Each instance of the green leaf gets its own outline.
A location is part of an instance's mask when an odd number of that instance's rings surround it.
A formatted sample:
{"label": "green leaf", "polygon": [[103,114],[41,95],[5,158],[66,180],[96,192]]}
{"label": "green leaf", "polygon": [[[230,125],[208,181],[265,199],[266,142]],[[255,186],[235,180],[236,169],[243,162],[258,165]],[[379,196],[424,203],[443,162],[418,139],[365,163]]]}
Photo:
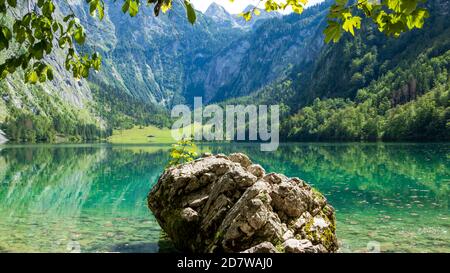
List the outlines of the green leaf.
{"label": "green leaf", "polygon": [[324,31],[325,37],[325,42],[328,43],[331,41],[336,42],[338,42],[340,38],[342,35],[341,26],[335,21],[328,21],[328,25]]}
{"label": "green leaf", "polygon": [[8,27],[2,26],[1,25],[0,40],[0,50],[6,49],[9,48],[9,41],[11,40],[12,36],[12,34]]}
{"label": "green leaf", "polygon": [[99,19],[102,20],[104,16],[104,2],[101,0],[90,0],[89,5],[89,11],[91,16],[96,16],[94,15],[98,14]]}
{"label": "green leaf", "polygon": [[407,25],[409,29],[418,28],[422,28],[424,23],[424,19],[429,17],[428,11],[424,9],[416,9],[412,14],[407,16],[406,18],[407,20]]}
{"label": "green leaf", "polygon": [[94,16],[95,12],[97,8],[97,1],[94,1],[90,3],[89,8],[89,12],[91,16]]}
{"label": "green leaf", "polygon": [[85,42],[86,35],[85,34],[83,27],[79,27],[75,30],[74,35],[74,39],[75,39],[77,43],[82,44]]}
{"label": "green leaf", "polygon": [[63,18],[64,23],[65,22],[68,22],[70,19],[74,17],[74,14],[70,14],[66,16]]}
{"label": "green leaf", "polygon": [[417,6],[417,0],[406,0],[408,1],[403,0],[400,5],[402,12],[406,14],[410,14],[416,10]]}
{"label": "green leaf", "polygon": [[31,54],[34,58],[39,60],[43,58],[44,53],[45,45],[43,40],[41,40],[41,41],[33,45],[33,47],[31,49]]}
{"label": "green leaf", "polygon": [[25,82],[28,83],[34,84],[38,82],[39,78],[36,71],[32,70],[30,70],[26,72],[25,77]]}
{"label": "green leaf", "polygon": [[132,17],[136,16],[139,10],[139,5],[137,1],[133,0],[131,0],[129,6],[129,13],[131,17]]}
{"label": "green leaf", "polygon": [[[388,8],[396,12],[400,12],[401,10],[401,4],[402,0],[387,0],[387,4]],[[406,1],[410,1],[412,0],[408,0]]]}
{"label": "green leaf", "polygon": [[291,7],[293,11],[294,12],[298,14],[301,14],[302,13],[304,8],[302,7],[304,6],[298,5],[292,5]]}
{"label": "green leaf", "polygon": [[251,11],[247,11],[249,12],[244,12],[239,14],[239,16],[243,17],[245,20],[246,21],[250,21],[252,17],[252,15]]}
{"label": "green leaf", "polygon": [[9,73],[7,69],[7,68],[6,64],[1,64],[0,67],[0,79],[4,79]]}
{"label": "green leaf", "polygon": [[342,27],[346,32],[350,32],[354,37],[354,28],[360,29],[361,23],[361,19],[359,16],[355,16],[351,17],[351,16],[346,18],[342,26]]}
{"label": "green leaf", "polygon": [[8,41],[12,39],[12,34],[9,28],[5,26],[2,26],[1,29],[3,35]]}
{"label": "green leaf", "polygon": [[48,66],[47,71],[47,77],[50,81],[54,79],[53,70],[50,66]]}
{"label": "green leaf", "polygon": [[340,6],[345,6],[347,4],[348,0],[336,0],[336,4]]}
{"label": "green leaf", "polygon": [[184,0],[184,4],[185,6],[188,19],[188,21],[192,24],[194,24],[196,20],[196,14],[194,9],[192,5],[188,0]]}
{"label": "green leaf", "polygon": [[172,147],[170,151],[170,160],[167,167],[168,167],[188,162],[193,160],[197,157],[197,153],[196,152],[197,148],[196,146],[191,140],[183,139],[172,145]]}
{"label": "green leaf", "polygon": [[123,13],[127,13],[129,9],[130,3],[131,0],[126,0],[122,6],[122,11]]}
{"label": "green leaf", "polygon": [[94,70],[98,71],[100,69],[101,65],[101,55],[97,52],[93,54],[92,59],[92,66],[94,69]]}
{"label": "green leaf", "polygon": [[52,25],[52,31],[55,32],[59,29],[59,26],[57,21],[54,21]]}
{"label": "green leaf", "polygon": [[17,5],[17,1],[15,0],[7,0],[7,2],[10,6],[15,8]]}
{"label": "green leaf", "polygon": [[55,9],[55,7],[52,1],[46,1],[42,9],[42,12],[44,16],[49,17],[51,16]]}
{"label": "green leaf", "polygon": [[97,8],[99,18],[101,21],[104,17],[104,5],[103,1],[98,1]]}

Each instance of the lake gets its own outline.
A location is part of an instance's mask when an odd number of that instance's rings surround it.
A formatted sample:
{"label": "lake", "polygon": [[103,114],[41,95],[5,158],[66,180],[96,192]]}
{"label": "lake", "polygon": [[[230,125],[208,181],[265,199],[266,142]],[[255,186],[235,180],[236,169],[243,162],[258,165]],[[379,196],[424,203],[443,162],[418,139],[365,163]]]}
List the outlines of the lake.
{"label": "lake", "polygon": [[[78,145],[0,145],[0,252],[162,252],[173,251],[171,245],[161,234],[161,230],[146,204],[146,195],[168,162],[169,146],[141,145],[82,144]],[[321,191],[336,209],[337,232],[342,252],[366,252],[379,250],[383,252],[450,252],[450,144],[398,144],[374,143],[370,144],[352,143],[341,144],[325,143],[283,143],[276,152],[260,152],[258,144],[230,144],[202,145],[200,150],[215,153],[228,153],[240,151],[248,154],[254,162],[261,164],[268,172],[272,171],[302,178]]]}

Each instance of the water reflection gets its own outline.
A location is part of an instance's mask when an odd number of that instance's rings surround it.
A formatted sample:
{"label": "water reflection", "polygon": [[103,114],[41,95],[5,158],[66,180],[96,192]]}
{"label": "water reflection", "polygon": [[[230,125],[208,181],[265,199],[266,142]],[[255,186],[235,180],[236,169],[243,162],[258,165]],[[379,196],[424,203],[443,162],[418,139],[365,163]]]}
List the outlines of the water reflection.
{"label": "water reflection", "polygon": [[114,251],[114,244],[125,244],[131,241],[156,241],[159,237],[159,228],[152,216],[145,207],[145,196],[151,186],[150,181],[156,181],[167,159],[167,153],[161,148],[148,151],[137,149],[125,149],[106,146],[82,147],[49,146],[17,147],[3,149],[0,154],[0,213],[2,220],[0,227],[0,251],[72,251],[73,245],[79,242],[82,251]]}
{"label": "water reflection", "polygon": [[[148,146],[120,146],[100,145],[66,146],[4,146],[0,153],[0,251],[89,252],[103,251],[122,252],[145,252],[170,251],[167,241],[161,238],[160,228],[146,206],[146,194],[161,173],[168,159],[168,147]],[[367,251],[367,244],[379,243],[380,251],[408,252],[413,251],[450,251],[450,216],[448,207],[450,196],[450,145],[444,144],[284,144],[275,153],[259,152],[259,145],[245,144],[228,144],[224,145],[201,145],[201,151],[229,153],[237,151],[245,152],[269,171],[282,172],[290,176],[298,176],[308,181],[324,193],[337,210],[338,232],[343,251]]]}
{"label": "water reflection", "polygon": [[[265,167],[269,171],[282,172],[290,176],[298,176],[314,184],[328,195],[335,202],[347,202],[354,199],[355,190],[362,194],[375,196],[377,195],[381,198],[396,198],[407,202],[404,197],[413,196],[413,192],[419,192],[418,198],[423,195],[427,201],[437,200],[441,206],[448,207],[450,192],[450,145],[446,144],[284,144],[274,153],[260,152],[257,146],[243,145],[214,146],[208,148],[213,152],[222,152],[227,153],[241,150],[245,151],[256,161]],[[347,196],[345,192],[352,193]],[[337,189],[339,194],[335,194]]]}

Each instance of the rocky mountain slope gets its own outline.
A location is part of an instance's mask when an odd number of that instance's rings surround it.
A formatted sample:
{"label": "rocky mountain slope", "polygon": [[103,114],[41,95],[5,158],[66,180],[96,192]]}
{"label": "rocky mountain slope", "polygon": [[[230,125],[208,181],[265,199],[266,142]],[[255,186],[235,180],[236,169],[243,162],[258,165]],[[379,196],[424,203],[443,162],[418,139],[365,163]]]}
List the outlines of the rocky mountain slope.
{"label": "rocky mountain slope", "polygon": [[194,93],[203,95],[206,101],[220,101],[232,97],[246,95],[264,86],[288,75],[293,67],[306,65],[315,60],[323,45],[322,31],[325,23],[325,18],[329,4],[325,3],[306,10],[301,16],[295,14],[266,20],[243,37],[234,41],[218,53],[205,65],[206,77],[195,82],[195,78],[189,81],[192,87],[188,87],[184,96],[189,97]]}
{"label": "rocky mountain slope", "polygon": [[185,12],[182,6],[175,4],[172,10],[157,17],[152,16],[150,9],[144,7],[134,19],[122,13],[119,4],[111,3],[106,4],[104,23],[87,16],[87,8],[82,0],[71,7],[86,25],[89,25],[87,50],[95,48],[100,51],[104,58],[103,66],[101,72],[93,77],[93,81],[109,84],[143,101],[169,106],[175,102],[183,101],[181,95],[184,91],[186,79],[203,73],[204,68],[203,64],[209,61],[213,55],[228,43],[240,37],[245,31],[240,28],[235,29],[228,25],[217,23],[212,19],[199,13],[195,26],[190,25],[186,18]]}
{"label": "rocky mountain slope", "polygon": [[217,4],[212,4],[204,14],[198,12],[197,23],[193,27],[186,21],[184,8],[176,3],[172,10],[156,18],[150,15],[148,8],[134,18],[122,14],[119,4],[108,3],[105,12],[105,19],[101,23],[87,15],[87,7],[81,1],[70,6],[88,27],[88,41],[86,49],[99,49],[104,57],[103,70],[93,77],[92,81],[108,84],[144,101],[160,104],[169,107],[175,103],[191,100],[194,95],[202,95],[208,101],[219,100],[226,97],[246,94],[274,80],[291,66],[312,59],[321,46],[321,23],[324,18],[327,5],[310,9],[301,16],[294,15],[283,17],[278,13],[263,12],[251,22],[243,22],[243,18],[230,14]]}

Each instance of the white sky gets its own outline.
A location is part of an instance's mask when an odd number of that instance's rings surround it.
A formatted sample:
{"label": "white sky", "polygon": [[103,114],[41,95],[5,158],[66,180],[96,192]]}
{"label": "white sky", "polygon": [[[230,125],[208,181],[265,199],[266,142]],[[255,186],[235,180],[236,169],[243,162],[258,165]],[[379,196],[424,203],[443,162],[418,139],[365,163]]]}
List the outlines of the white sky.
{"label": "white sky", "polygon": [[[261,2],[260,6],[262,9],[263,5],[262,1],[258,0],[234,0],[234,2],[233,3],[228,0],[191,0],[191,3],[193,3],[195,9],[205,12],[208,7],[212,2],[216,2],[218,4],[222,6],[229,12],[233,14],[236,14],[242,12],[247,6],[251,4],[256,6],[257,4]],[[309,0],[308,6],[309,5],[317,3],[324,1],[322,0]]]}

